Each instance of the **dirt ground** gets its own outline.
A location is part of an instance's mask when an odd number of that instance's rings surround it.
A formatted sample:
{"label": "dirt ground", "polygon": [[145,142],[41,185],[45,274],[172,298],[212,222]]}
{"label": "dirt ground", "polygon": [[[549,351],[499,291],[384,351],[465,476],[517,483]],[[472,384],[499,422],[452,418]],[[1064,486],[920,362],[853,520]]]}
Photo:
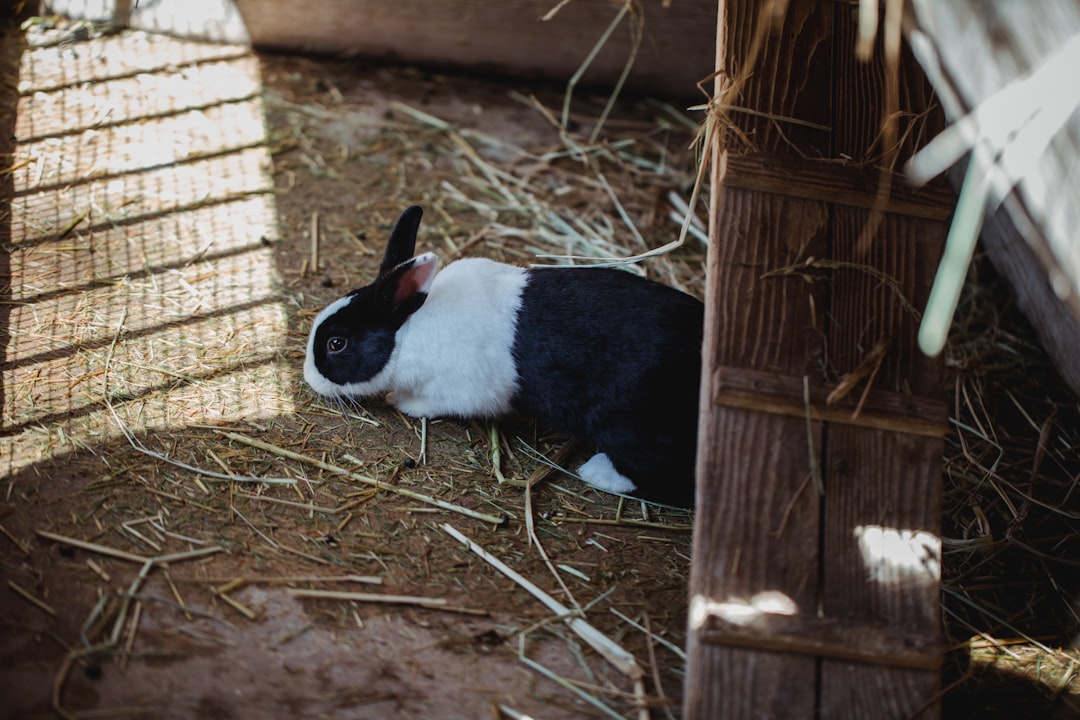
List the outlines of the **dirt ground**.
{"label": "dirt ground", "polygon": [[[595,134],[607,97],[577,90],[562,125],[563,89],[336,60],[274,55],[147,35],[62,25],[4,32],[0,94],[0,447],[0,713],[3,717],[326,718],[570,718],[680,715],[692,514],[619,502],[547,467],[540,455],[572,467],[588,449],[561,458],[566,442],[518,418],[491,426],[453,421],[430,422],[422,459],[422,426],[375,399],[344,412],[318,402],[300,377],[306,334],[319,308],[372,277],[385,236],[404,205],[425,206],[420,246],[449,259],[480,254],[522,264],[637,254],[674,240],[673,197],[689,198],[697,161],[690,145],[700,117],[655,98],[621,101]],[[1080,717],[1077,637],[1080,406],[1058,379],[1001,285],[982,261],[971,274],[945,356],[952,427],[946,441],[943,536],[944,718]],[[590,623],[606,640],[632,654],[643,673],[640,692],[622,667],[571,630],[561,616],[450,534],[457,530]],[[692,236],[684,247],[642,263],[645,274],[702,296],[703,245]]]}
{"label": "dirt ground", "polygon": [[[655,717],[679,715],[691,516],[619,503],[555,472],[526,492],[522,482],[544,467],[529,448],[553,457],[565,444],[524,421],[504,421],[498,433],[502,484],[494,478],[490,426],[452,421],[430,422],[423,463],[419,425],[376,400],[344,413],[322,405],[302,383],[303,348],[312,317],[322,305],[371,278],[390,225],[404,206],[418,202],[427,208],[420,243],[449,259],[470,253],[529,263],[537,252],[580,252],[565,233],[549,243],[530,221],[555,201],[570,207],[590,247],[633,244],[607,189],[615,188],[648,248],[673,240],[679,227],[665,217],[664,194],[685,191],[693,172],[692,123],[672,120],[670,107],[631,102],[614,114],[595,158],[573,160],[543,108],[558,108],[559,92],[363,64],[217,50],[129,33],[90,37],[42,28],[32,50],[6,36],[4,126],[16,167],[5,175],[5,273],[14,279],[4,307],[2,490],[0,685],[4,717],[331,718],[636,717],[634,683],[531,595],[449,535],[448,523],[569,607],[579,606],[590,624],[637,659],[644,671],[643,694]],[[703,250],[699,243],[671,255],[649,272],[701,294]],[[487,516],[484,520],[369,486],[311,463],[318,460]],[[574,107],[574,128],[588,133],[603,100],[583,94]],[[301,590],[376,593],[368,600],[296,596]],[[298,454],[301,461],[224,436],[226,430]],[[254,90],[233,90],[228,83],[255,77]],[[529,541],[528,518],[550,562]],[[312,228],[317,225],[319,260],[313,267]],[[266,124],[247,121],[254,102]]]}

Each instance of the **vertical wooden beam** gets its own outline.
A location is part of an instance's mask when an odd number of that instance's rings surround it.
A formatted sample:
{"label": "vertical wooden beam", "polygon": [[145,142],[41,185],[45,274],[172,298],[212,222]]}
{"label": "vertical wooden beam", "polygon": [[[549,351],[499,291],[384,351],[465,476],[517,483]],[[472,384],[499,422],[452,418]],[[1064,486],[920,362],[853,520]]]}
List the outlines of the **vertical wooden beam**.
{"label": "vertical wooden beam", "polygon": [[[938,582],[942,439],[946,419],[937,364],[914,350],[918,314],[929,288],[946,229],[938,207],[912,213],[920,198],[888,206],[873,244],[860,248],[858,239],[872,212],[875,187],[865,187],[866,175],[847,166],[880,160],[879,130],[886,69],[880,59],[865,65],[854,62],[854,21],[848,6],[814,0],[791,0],[783,17],[771,18],[752,0],[719,1],[718,68],[742,83],[726,100],[752,112],[729,112],[732,129],[714,158],[698,471],[698,509],[692,573],[686,717],[884,718],[933,717],[940,659]],[[851,417],[865,381],[842,403],[847,412],[826,409],[823,397],[879,347],[884,347],[869,396],[896,421],[884,423]],[[910,62],[901,71],[901,109],[921,114],[930,103],[920,76]],[[830,175],[829,188],[818,193],[796,186],[819,173]],[[913,131],[902,144],[905,152],[925,137]],[[907,114],[900,128],[927,129]]]}
{"label": "vertical wooden beam", "polygon": [[[819,518],[816,496],[809,482],[806,425],[800,418],[716,405],[711,402],[719,377],[703,382],[706,434],[699,435],[699,478],[698,506],[691,585],[691,616],[702,617],[705,603],[733,601],[748,604],[756,592],[781,589],[801,607],[815,607],[819,585],[817,565]],[[737,358],[758,368],[786,374],[800,371],[800,360],[820,348],[820,339],[812,331],[814,302],[821,302],[820,290],[797,279],[765,283],[760,276],[778,261],[792,263],[824,246],[826,219],[819,203],[735,190],[713,194],[723,203],[728,233],[745,241],[711,244],[708,265],[711,298],[723,287],[727,295],[744,298],[738,303],[708,303],[706,327],[731,329],[712,333],[706,363],[711,368],[725,368]],[[688,681],[686,718],[749,717],[804,717],[801,710],[814,704],[815,664],[812,656],[771,653],[699,642],[700,634],[691,631],[689,650],[692,674]],[[759,214],[791,221],[753,228],[752,219]],[[760,343],[755,335],[763,328],[769,328],[774,342]],[[814,423],[812,444],[820,446],[820,425]],[[803,436],[802,444],[783,440]]]}
{"label": "vertical wooden beam", "polygon": [[[809,443],[803,419],[714,404],[719,378],[705,377],[702,384],[702,416],[698,455],[698,505],[691,584],[691,626],[685,714],[686,718],[806,717],[805,709],[815,707],[815,657],[704,643],[701,631],[708,627],[708,603],[752,604],[756,592],[781,591],[801,608],[815,608],[819,591],[818,551],[819,509],[809,470],[810,447],[820,448],[820,424],[814,423]],[[825,304],[824,284],[808,284],[799,277],[763,278],[766,272],[823,255],[827,248],[828,212],[824,202],[725,188],[727,166],[722,155],[713,164],[707,292],[705,366],[713,371],[730,367],[755,369],[785,376],[802,376],[824,348],[815,312]],[[817,3],[794,0],[778,34],[758,35],[757,3],[720,0],[717,67],[735,75],[757,38],[761,40],[754,81],[747,84],[740,99],[746,108],[773,107],[776,114],[828,123],[828,104],[805,92],[807,71],[829,82],[828,17],[815,11]],[[732,119],[752,131],[755,148],[783,154],[792,140],[804,147],[828,144],[828,135],[801,126],[777,128],[732,114]],[[805,60],[802,67],[794,67],[783,48],[799,48]]]}
{"label": "vertical wooden beam", "polygon": [[[906,636],[935,639],[940,632],[940,527],[943,439],[831,424],[826,431],[827,472],[823,545],[824,568],[822,608],[825,615],[845,623],[902,628]],[[859,235],[871,217],[867,210],[837,206],[833,211],[832,258],[846,267],[833,271],[829,341],[832,359],[840,370],[853,369],[876,343],[887,343],[874,386],[882,391],[942,398],[939,362],[921,355],[916,346],[918,312],[927,297],[947,230],[947,224],[886,213],[876,239],[868,248],[859,248]],[[927,718],[936,716],[935,696],[939,683],[939,672],[823,660],[820,713],[829,718]],[[836,45],[834,154],[884,163],[886,158],[879,141],[889,71],[879,50],[870,63],[859,63],[848,50],[855,45],[857,30],[854,13],[837,12],[835,26]],[[899,158],[907,158],[917,150],[918,132],[903,138],[904,130],[937,131],[911,117],[934,104],[931,92],[912,56],[903,54],[898,71],[899,107],[910,113],[899,120]],[[867,557],[885,549],[909,554],[902,557]]]}

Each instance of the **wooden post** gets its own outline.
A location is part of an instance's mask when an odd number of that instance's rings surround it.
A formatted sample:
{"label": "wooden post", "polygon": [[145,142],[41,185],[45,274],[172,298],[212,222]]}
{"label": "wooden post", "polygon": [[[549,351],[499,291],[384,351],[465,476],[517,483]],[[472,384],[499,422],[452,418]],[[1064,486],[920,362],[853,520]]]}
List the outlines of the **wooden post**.
{"label": "wooden post", "polygon": [[[718,43],[718,97],[734,76],[745,80],[725,101],[753,112],[729,112],[734,126],[714,148],[702,407],[685,718],[934,718],[941,658],[939,611],[941,468],[947,413],[941,398],[939,367],[915,349],[918,312],[928,292],[947,228],[949,198],[941,190],[912,193],[896,178],[872,243],[858,241],[877,203],[880,126],[888,71],[879,56],[868,64],[856,63],[854,8],[843,3],[791,0],[783,17],[770,18],[754,0],[720,0]],[[930,97],[915,64],[906,58],[898,72],[901,128],[934,133],[925,117]],[[866,374],[846,398],[830,405],[825,398],[845,376],[862,368]],[[901,144],[901,158],[927,137],[913,131]]]}

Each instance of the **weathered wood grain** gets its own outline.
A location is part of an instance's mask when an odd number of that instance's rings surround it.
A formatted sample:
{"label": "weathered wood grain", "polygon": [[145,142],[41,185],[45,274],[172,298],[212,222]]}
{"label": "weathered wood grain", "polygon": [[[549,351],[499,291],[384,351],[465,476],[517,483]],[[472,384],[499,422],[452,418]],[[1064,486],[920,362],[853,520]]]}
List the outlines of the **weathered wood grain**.
{"label": "weathered wood grain", "polygon": [[932,702],[938,690],[942,647],[936,642],[940,631],[940,554],[941,460],[944,441],[885,431],[834,425],[828,426],[826,496],[824,511],[824,570],[822,608],[826,617],[854,625],[872,622],[891,627],[898,636],[920,636],[929,647],[926,654],[938,662],[922,669],[882,668],[826,658],[822,663],[821,716],[831,718],[932,718],[938,714]]}
{"label": "weathered wood grain", "polygon": [[[820,423],[807,426],[803,419],[714,405],[712,379],[707,372],[702,385],[702,418],[698,454],[698,516],[694,536],[695,554],[690,585],[692,617],[688,643],[689,664],[684,709],[687,718],[752,717],[799,718],[815,703],[815,661],[811,656],[764,652],[703,642],[699,632],[711,620],[700,612],[702,603],[732,600],[746,604],[760,590],[781,591],[800,608],[813,608],[818,594],[817,541],[819,533],[819,502],[810,485],[810,447],[820,446]],[[725,186],[728,168],[726,155],[716,156],[712,171],[712,211],[707,276],[705,367],[740,367],[800,377],[812,370],[813,358],[822,356],[822,337],[816,330],[815,308],[824,304],[825,288],[794,277],[762,277],[772,271],[826,251],[828,215],[823,202],[741,190]],[[820,77],[828,78],[828,18],[814,11],[816,3],[795,1],[780,33],[763,37],[753,78],[739,90],[738,102],[749,108],[768,107],[779,115],[827,122],[829,106],[816,94],[806,93],[804,71],[781,61],[781,47],[799,47]],[[719,2],[717,46],[718,67],[733,77],[739,74],[738,61],[749,54],[758,20],[755,3]],[[754,121],[754,116],[734,113],[728,117],[755,146],[738,150],[794,156],[792,143],[826,145],[828,135],[801,125],[780,129]]]}
{"label": "weathered wood grain", "polygon": [[[723,72],[722,87],[728,87],[727,77],[738,91],[726,99],[732,108],[727,119],[745,133],[732,148],[733,154],[744,154],[748,151],[763,152],[777,156],[830,157],[831,133],[821,127],[831,125],[829,95],[828,88],[831,76],[831,37],[832,11],[822,12],[822,3],[804,0],[791,0],[782,16],[765,20],[773,30],[759,33],[762,24],[760,15],[779,4],[718,0],[719,29],[716,40],[717,69]],[[758,111],[768,107],[769,119],[748,113],[738,112],[737,107]],[[798,63],[787,62],[798,57]]]}
{"label": "weathered wood grain", "polygon": [[[790,440],[807,430],[801,419],[716,406],[709,413],[715,431],[710,442],[699,450],[700,467],[708,469],[708,479],[700,483],[699,512],[695,528],[691,607],[693,613],[706,599],[748,603],[754,594],[765,589],[781,590],[802,609],[814,608],[818,588],[817,545],[819,515],[817,499],[809,482],[807,443]],[[708,643],[696,631],[706,629],[707,616],[700,626],[691,621],[688,682],[684,710],[686,718],[753,717],[804,718],[815,702],[815,658],[804,654],[777,653]],[[820,427],[814,427],[812,442],[818,444]]]}
{"label": "weathered wood grain", "polygon": [[716,405],[752,410],[832,423],[933,437],[943,437],[947,430],[948,412],[945,403],[904,393],[891,393],[871,389],[863,396],[860,389],[841,400],[829,403],[829,397],[838,386],[809,385],[808,377],[790,377],[771,372],[717,367],[712,369],[711,388],[715,391],[710,401]]}
{"label": "weathered wood grain", "polygon": [[[940,634],[940,522],[943,439],[834,424],[826,427],[826,493],[823,511],[823,611],[827,617],[847,623],[882,623],[931,641]],[[836,261],[874,268],[874,274],[852,269],[833,270],[829,342],[831,360],[842,373],[856,366],[879,338],[893,338],[875,381],[875,389],[937,399],[942,396],[939,361],[922,356],[915,344],[919,318],[897,293],[921,309],[930,288],[947,229],[946,223],[892,214],[883,216],[875,242],[861,248],[858,237],[871,217],[865,210],[839,205],[833,211],[832,257]],[[936,717],[934,700],[939,682],[937,670],[884,669],[827,659],[822,663],[821,716],[835,718],[891,717],[895,718]],[[873,62],[862,64],[843,51],[837,53],[836,137],[838,153],[880,152],[880,127],[888,69],[879,51]],[[940,117],[920,112],[934,103],[931,92],[909,53],[903,53],[896,91],[901,120],[897,129],[896,158],[903,160],[940,129]],[[840,13],[835,29],[839,48],[853,46],[857,32],[853,16]],[[896,281],[895,289],[883,285],[877,273]],[[853,109],[866,108],[861,116]]]}
{"label": "weathered wood grain", "polygon": [[[698,482],[699,492],[691,586],[691,607],[707,599],[747,601],[760,590],[780,590],[807,613],[816,605],[818,588],[817,541],[819,530],[818,499],[811,486],[809,446],[820,446],[820,423],[812,423],[810,439],[803,418],[713,405],[712,382],[703,382],[704,425],[708,430],[699,435]],[[821,203],[729,189],[713,196],[723,204],[713,222],[725,222],[725,234],[736,241],[711,245],[708,263],[708,295],[732,300],[707,304],[706,327],[712,329],[706,351],[706,366],[736,365],[799,377],[812,370],[812,359],[821,352],[821,336],[813,331],[815,305],[824,303],[824,285],[811,285],[796,277],[761,277],[769,269],[824,250],[825,213]],[[691,632],[690,663],[697,671],[688,678],[686,716],[699,718],[764,716],[801,718],[803,709],[814,706],[814,658],[806,656],[761,652],[703,643]]]}
{"label": "weathered wood grain", "polygon": [[[624,0],[574,0],[561,6],[548,21],[542,18],[560,4],[555,0],[219,0],[158,0],[140,3],[129,0],[51,0],[51,12],[171,35],[210,41],[249,44],[257,48],[422,65],[441,70],[467,70],[511,77],[568,81],[580,67],[625,4]],[[612,32],[582,78],[582,84],[612,88],[631,59],[635,60],[625,86],[630,89],[694,101],[702,97],[696,84],[710,76],[714,54],[716,6],[714,0],[638,0]],[[636,57],[632,59],[635,37],[641,35]]]}
{"label": "weathered wood grain", "polygon": [[729,170],[727,176],[727,187],[782,194],[789,196],[868,209],[880,208],[887,212],[944,221],[952,216],[953,204],[940,183],[917,189],[911,188],[901,175],[893,175],[892,192],[883,203],[878,196],[877,185],[882,170],[875,167],[857,165],[842,159],[831,161],[755,153],[746,155],[730,154],[727,159]]}
{"label": "weathered wood grain", "polygon": [[[900,632],[936,640],[940,631],[940,545],[938,539],[941,503],[943,439],[830,423],[826,431],[826,494],[823,511],[823,610],[826,616],[847,623],[885,623]],[[878,388],[932,398],[941,396],[939,364],[921,355],[916,348],[917,319],[873,276],[855,271],[835,271],[831,309],[836,319],[830,338],[833,359],[841,370],[853,366],[879,337],[894,337],[875,383]],[[823,718],[891,718],[936,717],[936,707],[929,705],[940,683],[937,668],[918,670],[884,669],[824,659],[822,669],[821,710]],[[860,256],[855,247],[868,212],[846,208],[834,209],[834,258],[857,259],[897,280],[901,290],[921,308],[946,231],[946,225],[887,214],[868,256]],[[862,540],[878,544],[885,557],[871,558],[860,545],[858,532],[881,533]],[[887,556],[889,552],[909,553],[925,562],[913,566],[905,563],[910,557]]]}
{"label": "weathered wood grain", "polygon": [[[854,22],[848,5],[794,0],[766,37],[758,35],[760,2],[721,0],[717,66],[737,75],[750,54],[757,60],[738,88],[738,101],[754,113],[728,113],[737,130],[725,134],[714,165],[698,477],[698,513],[691,584],[691,616],[685,717],[895,718],[934,717],[940,658],[938,584],[942,438],[946,418],[938,364],[915,351],[918,311],[927,295],[945,232],[948,199],[886,186],[893,194],[879,203],[878,169],[894,157],[880,145],[888,72],[879,55],[869,66],[853,62]],[[894,142],[902,155],[926,140],[929,95],[923,79],[900,74],[896,104],[903,119]],[[847,413],[822,406],[823,397],[845,375],[860,367],[877,344],[886,348],[874,372],[862,423],[850,419],[850,408],[863,390],[865,378],[842,403]],[[871,244],[858,242],[871,218],[880,223]],[[780,120],[780,116],[827,125],[830,131]]]}

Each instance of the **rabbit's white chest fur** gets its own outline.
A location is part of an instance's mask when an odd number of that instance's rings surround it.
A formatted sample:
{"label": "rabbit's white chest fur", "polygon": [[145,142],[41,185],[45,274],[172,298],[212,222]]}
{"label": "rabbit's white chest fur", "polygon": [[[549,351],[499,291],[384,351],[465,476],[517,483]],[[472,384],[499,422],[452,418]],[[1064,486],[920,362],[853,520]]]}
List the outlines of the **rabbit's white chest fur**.
{"label": "rabbit's white chest fur", "polygon": [[424,305],[403,324],[396,336],[396,346],[383,373],[389,390],[388,401],[406,414],[419,417],[492,417],[507,413],[517,387],[517,371],[512,356],[516,319],[527,278],[525,269],[480,258],[470,258],[451,263],[435,276]]}

